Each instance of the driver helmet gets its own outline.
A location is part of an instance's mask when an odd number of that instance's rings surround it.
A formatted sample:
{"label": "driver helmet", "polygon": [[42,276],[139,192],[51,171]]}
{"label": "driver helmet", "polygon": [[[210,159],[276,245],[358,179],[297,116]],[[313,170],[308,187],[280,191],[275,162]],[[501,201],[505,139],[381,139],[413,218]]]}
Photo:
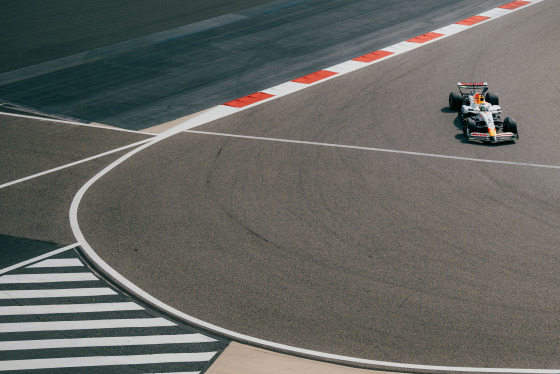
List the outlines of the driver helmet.
{"label": "driver helmet", "polygon": [[485,101],[484,96],[483,94],[478,93],[474,95],[475,103],[479,105],[484,104]]}

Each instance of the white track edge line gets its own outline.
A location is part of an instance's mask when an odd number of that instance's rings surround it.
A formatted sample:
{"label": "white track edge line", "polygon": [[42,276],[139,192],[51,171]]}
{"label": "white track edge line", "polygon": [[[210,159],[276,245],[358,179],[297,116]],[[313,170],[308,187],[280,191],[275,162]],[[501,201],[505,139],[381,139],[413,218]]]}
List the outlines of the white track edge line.
{"label": "white track edge line", "polygon": [[25,115],[14,113],[8,113],[0,111],[0,115],[3,115],[17,117],[33,119],[43,121],[70,124],[78,126],[98,128],[100,129],[125,132],[151,136],[154,136],[155,134],[139,131],[126,129],[110,126],[97,125],[92,123],[84,123],[69,121],[50,118],[38,117],[29,115]]}
{"label": "white track edge line", "polygon": [[191,130],[184,130],[184,132],[196,134],[217,136],[256,140],[275,142],[296,144],[320,146],[325,147],[343,148],[348,149],[380,152],[400,154],[417,156],[438,158],[487,163],[507,165],[522,166],[553,169],[560,169],[560,165],[552,165],[509,161],[486,159],[481,159],[466,157],[449,155],[425,153],[419,152],[370,147],[346,145],[340,144],[326,143],[275,138],[262,137],[232,134]]}
{"label": "white track edge line", "polygon": [[[99,257],[86,240],[78,224],[77,215],[79,204],[85,193],[97,180],[124,161],[144,149],[166,138],[209,122],[216,119],[224,117],[269,101],[274,98],[270,98],[239,109],[228,114],[218,113],[221,106],[215,107],[217,113],[211,113],[206,116],[202,115],[192,120],[187,121],[154,137],[152,141],[147,143],[123,156],[105,168],[80,188],[72,202],[69,213],[69,217],[72,230],[78,242],[87,258],[113,280],[126,289],[145,301],[174,316],[209,330],[234,339],[290,353],[302,354],[306,356],[343,362],[376,366],[398,369],[429,370],[438,371],[504,373],[558,374],[560,370],[540,369],[458,367],[410,364],[371,360],[332,354],[299,348],[272,342],[237,333],[211,324],[184,313],[162,302],[138,287],[120,274]],[[510,14],[518,10],[523,9],[545,0],[534,0],[520,8],[514,9],[504,14]],[[483,23],[483,22],[469,26],[469,29]],[[379,60],[384,60],[399,53],[395,54]],[[431,43],[423,43],[422,46]],[[378,61],[373,61],[370,65]]]}
{"label": "white track edge line", "polygon": [[257,136],[228,134],[216,132],[189,130],[182,131],[194,134],[220,136],[233,138],[268,141],[270,142],[285,143],[311,145],[314,145],[322,147],[343,148],[365,151],[369,151],[401,154],[406,155],[427,157],[442,158],[454,160],[480,162],[494,164],[524,166],[549,169],[560,169],[560,165],[535,164],[526,162],[506,161],[467,157],[445,155],[434,153],[428,153],[408,151],[402,151],[395,149],[368,147],[353,145],[326,143],[314,142],[302,140],[297,140],[274,138],[269,138]]}

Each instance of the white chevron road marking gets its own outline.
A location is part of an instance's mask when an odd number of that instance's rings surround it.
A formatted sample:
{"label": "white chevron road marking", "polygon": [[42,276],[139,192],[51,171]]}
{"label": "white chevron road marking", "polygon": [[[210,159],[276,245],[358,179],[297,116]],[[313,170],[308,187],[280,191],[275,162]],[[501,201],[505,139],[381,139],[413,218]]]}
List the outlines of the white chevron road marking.
{"label": "white chevron road marking", "polygon": [[124,346],[143,345],[177,344],[214,342],[215,340],[198,333],[192,334],[164,335],[142,336],[102,337],[88,338],[64,339],[20,340],[22,341],[8,341],[0,342],[0,351],[39,349],[73,348],[82,347]]}
{"label": "white chevron road marking", "polygon": [[0,300],[15,299],[51,298],[70,297],[88,297],[97,296],[118,295],[117,292],[107,287],[101,287],[99,288],[82,288],[60,289],[50,289],[28,290],[0,290]]}
{"label": "white chevron road marking", "polygon": [[0,333],[24,332],[47,331],[91,330],[104,329],[135,328],[164,327],[176,326],[176,324],[164,318],[160,317],[156,318],[114,319],[87,320],[69,321],[33,322],[0,323]]}
{"label": "white chevron road marking", "polygon": [[53,305],[9,306],[0,307],[0,316],[15,315],[32,315],[55,314],[89,313],[98,312],[143,310],[144,308],[133,302],[118,302],[116,303],[105,303],[83,304],[63,304]]}
{"label": "white chevron road marking", "polygon": [[63,368],[90,367],[102,366],[125,365],[153,364],[174,362],[179,363],[210,361],[217,352],[204,352],[202,353],[175,353],[144,355],[114,356],[73,357],[71,358],[60,358],[17,360],[3,361],[0,371],[17,370],[25,370]]}
{"label": "white chevron road marking", "polygon": [[40,268],[63,267],[75,267],[84,266],[81,261],[77,258],[65,258],[61,259],[49,259],[36,263],[32,265],[28,266],[28,268]]}
{"label": "white chevron road marking", "polygon": [[99,280],[93,273],[87,272],[81,272],[79,273],[53,273],[31,274],[23,274],[5,275],[0,277],[0,284],[10,284],[33,283],[41,283],[64,282],[94,281]]}

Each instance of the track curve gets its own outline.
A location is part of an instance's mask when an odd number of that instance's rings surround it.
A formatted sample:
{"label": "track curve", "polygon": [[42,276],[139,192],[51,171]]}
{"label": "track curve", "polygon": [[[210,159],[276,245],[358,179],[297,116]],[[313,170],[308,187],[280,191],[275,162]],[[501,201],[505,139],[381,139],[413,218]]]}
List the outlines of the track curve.
{"label": "track curve", "polygon": [[[557,239],[560,229],[559,171],[512,165],[497,165],[405,155],[183,133],[149,147],[103,177],[88,190],[79,208],[79,222],[85,237],[104,260],[130,280],[164,302],[210,323],[255,337],[309,349],[376,360],[447,366],[557,368],[559,351],[557,313],[560,304]],[[206,125],[201,130],[228,133],[541,164],[560,165],[555,124],[560,115],[551,92],[558,92],[559,83],[560,5],[547,0],[523,11],[342,77]],[[488,147],[463,142],[457,115],[446,110],[446,96],[457,80],[487,80],[501,96],[502,107],[520,123],[521,140],[515,144]],[[530,70],[532,74],[513,74]]]}

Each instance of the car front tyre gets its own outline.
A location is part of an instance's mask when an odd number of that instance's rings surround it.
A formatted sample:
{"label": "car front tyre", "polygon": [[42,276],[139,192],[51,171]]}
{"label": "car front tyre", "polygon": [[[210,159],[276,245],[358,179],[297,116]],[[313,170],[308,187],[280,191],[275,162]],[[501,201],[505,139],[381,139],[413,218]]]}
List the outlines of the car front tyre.
{"label": "car front tyre", "polygon": [[476,123],[473,119],[469,118],[467,118],[465,123],[466,125],[464,128],[464,135],[468,138],[470,138],[471,134],[471,133],[476,132]]}
{"label": "car front tyre", "polygon": [[515,119],[514,119],[510,117],[506,117],[504,121],[504,131],[513,133],[519,138],[517,123],[516,123]]}
{"label": "car front tyre", "polygon": [[460,109],[463,102],[463,97],[459,94],[455,92],[451,92],[449,95],[449,106],[452,110],[456,110],[456,111]]}

